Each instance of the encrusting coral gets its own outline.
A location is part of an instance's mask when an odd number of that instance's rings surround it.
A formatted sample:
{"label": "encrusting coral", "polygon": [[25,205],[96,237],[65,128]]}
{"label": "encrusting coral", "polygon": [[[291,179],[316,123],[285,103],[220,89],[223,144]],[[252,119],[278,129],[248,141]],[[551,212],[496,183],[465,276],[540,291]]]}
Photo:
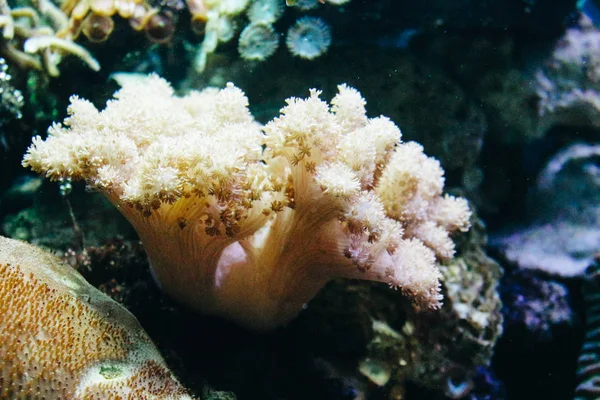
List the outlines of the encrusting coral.
{"label": "encrusting coral", "polygon": [[61,263],[57,257],[34,246],[0,236],[0,339],[0,399],[58,400],[79,399],[91,400],[96,399],[111,400],[126,399],[187,400],[192,399],[168,369],[151,340],[131,313],[86,282],[73,268]]}
{"label": "encrusting coral", "polygon": [[73,96],[65,124],[53,124],[46,140],[35,136],[22,164],[53,179],[85,179],[89,186],[103,193],[135,227],[147,250],[154,275],[162,288],[174,298],[206,313],[220,315],[254,329],[269,329],[291,320],[326,283],[336,277],[381,281],[400,289],[421,307],[438,308],[441,300],[436,259],[453,257],[454,245],[449,235],[452,231],[468,229],[470,212],[466,200],[442,194],[444,179],[439,162],[423,154],[423,148],[415,142],[400,143],[400,130],[386,117],[367,119],[364,100],[357,91],[342,84],[330,105],[319,99],[319,92],[313,89],[307,99],[289,98],[280,116],[261,128],[248,111],[248,102],[242,91],[229,83],[223,90],[209,89],[177,98],[167,81],[152,75],[145,79],[127,81],[101,113],[89,102]]}

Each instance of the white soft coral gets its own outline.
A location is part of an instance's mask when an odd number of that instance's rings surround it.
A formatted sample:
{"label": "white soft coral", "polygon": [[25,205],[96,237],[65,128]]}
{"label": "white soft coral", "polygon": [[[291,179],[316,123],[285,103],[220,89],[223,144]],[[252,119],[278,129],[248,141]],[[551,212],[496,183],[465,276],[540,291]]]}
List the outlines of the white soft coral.
{"label": "white soft coral", "polygon": [[420,144],[400,142],[400,130],[386,117],[367,119],[364,100],[357,91],[342,84],[330,105],[320,100],[318,91],[312,89],[307,99],[290,98],[281,115],[261,129],[249,113],[245,94],[231,84],[222,90],[210,89],[178,98],[166,82],[153,75],[145,81],[126,84],[101,113],[89,103],[74,96],[65,125],[53,125],[46,140],[35,138],[22,164],[55,179],[64,178],[83,179],[106,195],[133,224],[146,247],[154,273],[163,289],[175,298],[207,313],[221,315],[251,327],[263,330],[287,322],[332,278],[343,277],[380,281],[400,289],[421,306],[435,308],[441,303],[436,257],[451,257],[455,248],[449,236],[453,230],[467,230],[470,213],[466,201],[449,196],[442,197],[443,171],[437,161],[424,155]]}

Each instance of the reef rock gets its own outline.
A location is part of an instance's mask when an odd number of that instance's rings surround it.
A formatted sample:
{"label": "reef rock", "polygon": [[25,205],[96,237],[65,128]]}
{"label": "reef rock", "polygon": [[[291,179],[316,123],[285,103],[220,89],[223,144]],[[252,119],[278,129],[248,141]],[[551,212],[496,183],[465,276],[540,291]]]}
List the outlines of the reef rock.
{"label": "reef rock", "polygon": [[556,154],[539,174],[536,185],[530,190],[524,224],[506,232],[500,232],[493,237],[492,244],[500,250],[508,260],[523,268],[537,269],[553,274],[564,276],[580,276],[592,262],[600,246],[600,169],[597,164],[600,159],[600,145],[580,143],[574,143]]}
{"label": "reef rock", "polygon": [[378,376],[382,376],[382,371],[388,371],[392,387],[399,388],[407,380],[431,390],[442,391],[450,398],[461,398],[470,393],[481,378],[478,374],[490,365],[496,343],[502,333],[503,318],[501,312],[502,303],[498,291],[498,284],[503,272],[501,266],[486,254],[484,250],[487,240],[483,224],[474,217],[471,232],[457,238],[457,257],[440,265],[444,297],[444,304],[440,312],[425,314],[408,313],[403,325],[399,326],[398,321],[373,319],[373,335],[367,347],[368,356],[360,364],[360,370],[372,383],[379,384],[373,371],[378,371]]}
{"label": "reef rock", "polygon": [[56,256],[31,245],[0,236],[0,349],[0,399],[60,400],[77,399],[130,399],[181,400],[192,399],[170,371],[151,340],[131,313],[89,284],[72,268],[60,262]]}
{"label": "reef rock", "polygon": [[537,94],[540,100],[540,114],[545,121],[546,126],[561,125],[598,128],[600,124],[599,120],[600,110],[600,31],[588,16],[582,15],[578,24],[566,30],[565,34],[558,40],[551,56],[536,73],[535,85]]}
{"label": "reef rock", "polygon": [[418,386],[435,397],[443,394],[450,398],[464,398],[472,392],[474,396],[503,390],[492,376],[487,376],[495,346],[502,333],[503,324],[502,305],[498,290],[499,281],[503,272],[501,266],[484,252],[488,240],[482,222],[473,216],[471,231],[456,237],[457,253],[454,259],[440,264],[442,290],[444,297],[442,309],[432,312],[416,312],[398,292],[390,291],[378,284],[348,283],[337,282],[327,287],[315,301],[311,303],[303,316],[305,327],[302,340],[308,341],[320,356],[334,363],[341,358],[347,365],[354,362],[367,385],[365,398],[408,399],[414,392],[406,388]]}

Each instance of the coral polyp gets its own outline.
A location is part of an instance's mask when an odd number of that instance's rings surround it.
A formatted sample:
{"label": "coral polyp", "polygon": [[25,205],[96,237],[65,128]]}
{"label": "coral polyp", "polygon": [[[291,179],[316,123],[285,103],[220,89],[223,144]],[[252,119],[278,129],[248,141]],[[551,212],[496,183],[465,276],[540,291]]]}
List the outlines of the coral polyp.
{"label": "coral polyp", "polygon": [[145,27],[145,32],[148,39],[153,42],[158,43],[164,43],[169,41],[173,35],[175,30],[175,19],[172,13],[168,12],[162,12],[160,13],[156,13],[149,17]]}
{"label": "coral polyp", "polygon": [[242,32],[239,39],[238,50],[240,54],[244,59],[262,61],[273,55],[279,46],[279,39],[278,35],[270,24],[259,22],[261,23],[253,23],[247,26]]}
{"label": "coral polyp", "polygon": [[310,60],[314,59],[324,54],[328,49],[331,44],[331,30],[328,24],[319,18],[306,16],[299,19],[288,31],[286,40],[286,44],[290,52],[294,55],[298,57]]}
{"label": "coral polyp", "polygon": [[91,42],[98,43],[106,41],[112,32],[114,28],[114,23],[113,19],[109,16],[105,16],[97,14],[90,14],[84,19],[82,31],[84,34]]}

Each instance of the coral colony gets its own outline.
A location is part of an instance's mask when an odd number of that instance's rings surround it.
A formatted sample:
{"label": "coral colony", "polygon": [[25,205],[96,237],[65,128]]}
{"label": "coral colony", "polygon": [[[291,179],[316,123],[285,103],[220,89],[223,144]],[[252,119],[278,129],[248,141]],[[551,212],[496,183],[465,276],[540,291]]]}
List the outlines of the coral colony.
{"label": "coral colony", "polygon": [[[17,7],[14,11],[5,0],[0,0],[0,26],[3,40],[6,45],[0,48],[0,55],[21,67],[46,71],[50,77],[60,76],[59,65],[65,55],[74,55],[96,72],[102,68],[94,56],[81,44],[77,43],[83,37],[93,43],[102,43],[112,36],[119,19],[126,21],[131,29],[144,34],[151,43],[165,44],[172,39],[177,28],[179,12],[185,7],[191,16],[190,27],[201,41],[196,51],[195,68],[202,72],[206,65],[208,55],[214,53],[219,44],[231,41],[239,32],[238,26],[245,15],[250,22],[239,38],[241,56],[247,59],[261,61],[273,54],[278,46],[278,37],[272,25],[283,15],[286,7],[284,1],[272,0],[192,0],[167,2],[159,6],[144,0],[67,0],[59,7],[49,0],[32,1],[30,6]],[[331,40],[330,27],[318,18],[305,17],[298,20],[288,33],[287,45],[293,54],[310,60],[326,52]],[[320,6],[325,2],[314,0],[303,0],[294,4],[294,8],[304,11]],[[345,4],[347,0],[336,0],[328,3],[335,6]]]}
{"label": "coral colony", "polygon": [[502,13],[494,1],[207,0],[0,0],[0,400],[205,400],[242,398],[417,399],[432,397],[482,399],[600,399],[600,0],[503,1]]}
{"label": "coral colony", "polygon": [[62,179],[85,180],[89,186],[103,193],[135,227],[147,250],[153,273],[162,289],[176,299],[207,314],[219,315],[260,331],[286,323],[331,279],[341,277],[384,282],[408,295],[419,307],[438,308],[441,300],[436,259],[452,258],[455,249],[449,233],[468,230],[470,213],[466,200],[443,194],[444,177],[439,162],[424,155],[420,144],[400,142],[400,130],[386,117],[367,119],[363,97],[355,90],[342,84],[330,105],[320,99],[318,91],[312,89],[307,99],[290,98],[279,116],[261,128],[248,111],[248,101],[242,91],[229,83],[223,90],[208,89],[177,98],[167,82],[155,75],[126,83],[101,113],[89,102],[73,95],[65,123],[51,126],[46,140],[35,136],[22,164],[54,180]]}
{"label": "coral colony", "polygon": [[0,332],[2,336],[0,347],[0,399],[85,399],[111,400],[126,399],[187,400],[192,399],[170,372],[151,340],[131,313],[88,283],[69,265],[62,264],[56,256],[23,242],[0,237]]}

